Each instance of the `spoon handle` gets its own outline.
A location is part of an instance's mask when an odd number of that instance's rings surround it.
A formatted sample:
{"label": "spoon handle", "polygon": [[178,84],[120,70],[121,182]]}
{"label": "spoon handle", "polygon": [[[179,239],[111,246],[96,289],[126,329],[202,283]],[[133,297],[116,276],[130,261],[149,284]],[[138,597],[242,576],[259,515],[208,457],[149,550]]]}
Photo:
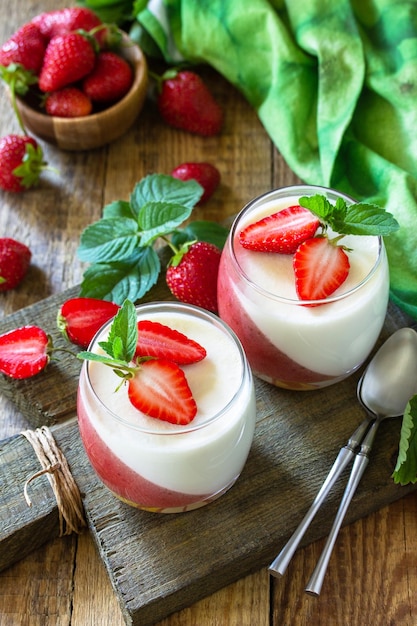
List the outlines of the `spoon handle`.
{"label": "spoon handle", "polygon": [[340,475],[352,459],[369,425],[369,419],[365,419],[354,432],[347,443],[339,452],[328,475],[309,509],[293,534],[268,569],[272,575],[278,577],[282,576],[285,572],[293,555],[312,520]]}
{"label": "spoon handle", "polygon": [[320,594],[326,571],[337,536],[350,503],[369,461],[369,454],[380,422],[377,418],[373,423],[361,446],[360,450],[356,456],[346,488],[331,530],[316,567],[305,589],[307,593],[316,596]]}

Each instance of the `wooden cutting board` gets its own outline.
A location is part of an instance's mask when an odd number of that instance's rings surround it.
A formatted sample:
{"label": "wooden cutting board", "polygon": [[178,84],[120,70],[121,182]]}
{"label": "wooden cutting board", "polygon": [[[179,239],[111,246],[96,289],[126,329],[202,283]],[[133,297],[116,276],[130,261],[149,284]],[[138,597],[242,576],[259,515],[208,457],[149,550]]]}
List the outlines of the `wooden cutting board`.
{"label": "wooden cutting board", "polygon": [[[279,389],[256,379],[258,420],[253,446],[243,473],[233,488],[217,501],[199,510],[177,515],[154,514],[132,509],[111,496],[96,478],[82,447],[76,421],[75,401],[80,362],[62,353],[61,359],[31,381],[13,381],[5,377],[0,378],[0,391],[13,400],[34,428],[44,424],[51,425],[57,442],[65,454],[82,495],[88,524],[119,600],[127,624],[146,626],[269,564],[293,531],[309,506],[326,475],[338,451],[364,416],[356,400],[356,385],[361,371],[338,385],[314,392],[295,392]],[[0,443],[0,569],[8,566],[59,534],[57,507],[46,476],[31,483],[30,493],[34,505],[28,509],[23,496],[23,485],[27,478],[39,469],[39,464],[30,445],[23,436],[18,435]],[[396,461],[401,420],[387,420],[381,425],[370,463],[346,517],[346,524],[360,518],[414,490],[417,486],[398,487],[390,478]],[[23,324],[36,323],[52,334],[55,345],[68,347],[56,329],[56,316],[59,304],[79,290],[74,289],[17,312],[1,321],[0,333]],[[328,533],[345,484],[346,474],[336,487],[308,530],[302,546]],[[391,305],[378,345],[397,329],[410,324],[410,319]],[[148,299],[169,299],[166,289],[160,284],[149,294]]]}

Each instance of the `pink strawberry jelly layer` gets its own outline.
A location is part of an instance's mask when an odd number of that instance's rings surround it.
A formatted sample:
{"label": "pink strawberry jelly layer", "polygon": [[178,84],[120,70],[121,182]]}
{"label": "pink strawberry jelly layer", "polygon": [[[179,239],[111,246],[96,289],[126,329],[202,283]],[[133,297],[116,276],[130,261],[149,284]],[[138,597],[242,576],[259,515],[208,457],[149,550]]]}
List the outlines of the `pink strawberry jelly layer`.
{"label": "pink strawberry jelly layer", "polygon": [[208,495],[185,494],[166,489],[155,484],[142,477],[131,469],[112,452],[99,436],[87,416],[83,405],[78,396],[78,420],[84,446],[91,464],[103,483],[116,495],[129,503],[143,508],[156,509],[185,508],[189,506],[209,499]]}
{"label": "pink strawberry jelly layer", "polygon": [[[297,363],[275,347],[246,313],[233,295],[232,273],[226,270],[219,274],[218,292],[219,312],[220,317],[231,327],[240,339],[254,374],[275,384],[294,387],[299,385],[301,389],[309,385],[313,386],[334,378],[321,373],[312,371]],[[225,263],[224,257],[220,263]]]}

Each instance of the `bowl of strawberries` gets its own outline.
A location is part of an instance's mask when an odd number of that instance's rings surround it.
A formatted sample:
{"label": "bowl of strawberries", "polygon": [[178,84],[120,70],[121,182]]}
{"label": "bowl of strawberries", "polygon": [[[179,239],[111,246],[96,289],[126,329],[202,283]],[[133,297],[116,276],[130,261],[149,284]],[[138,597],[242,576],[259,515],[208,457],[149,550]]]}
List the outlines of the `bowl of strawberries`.
{"label": "bowl of strawberries", "polygon": [[122,31],[115,26],[102,23],[101,19],[89,9],[82,7],[72,7],[39,14],[16,31],[0,48],[0,65],[2,69],[2,77],[8,84],[11,97],[20,125],[28,132],[64,150],[86,150],[101,147],[119,138],[132,126],[141,111],[147,92],[147,68],[146,59],[140,48]]}

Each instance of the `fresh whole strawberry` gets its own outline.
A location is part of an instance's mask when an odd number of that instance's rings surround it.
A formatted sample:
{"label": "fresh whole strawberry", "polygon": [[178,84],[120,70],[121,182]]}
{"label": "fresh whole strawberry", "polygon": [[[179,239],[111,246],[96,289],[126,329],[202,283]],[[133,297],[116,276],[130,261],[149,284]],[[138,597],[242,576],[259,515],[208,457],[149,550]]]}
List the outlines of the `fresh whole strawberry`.
{"label": "fresh whole strawberry", "polygon": [[56,36],[51,39],[46,49],[44,60],[39,77],[39,87],[41,91],[46,92],[56,91],[64,87],[81,80],[93,70],[95,63],[96,55],[93,40],[93,38],[78,32],[72,32],[65,34]]}
{"label": "fresh whole strawberry", "polygon": [[92,72],[83,80],[82,87],[83,90],[93,102],[104,104],[118,101],[126,95],[132,85],[133,79],[133,70],[127,61],[117,54],[111,51],[103,51],[98,53],[95,66]]}
{"label": "fresh whole strawberry", "polygon": [[47,43],[40,30],[35,24],[29,22],[25,24],[19,29],[1,46],[0,53],[0,65],[7,67],[12,63],[22,65],[25,69],[38,74],[42,65]]}
{"label": "fresh whole strawberry", "polygon": [[36,326],[24,326],[0,335],[0,372],[14,379],[22,379],[31,377],[39,373],[45,368],[49,361],[50,338],[42,329]]}
{"label": "fresh whole strawberry", "polygon": [[204,136],[210,136],[219,134],[223,124],[223,110],[199,75],[191,71],[182,71],[170,70],[161,78],[160,89],[157,100],[157,104],[160,114],[166,123],[174,127],[196,134]]}
{"label": "fresh whole strawberry", "polygon": [[163,324],[148,320],[142,320],[138,322],[138,339],[135,356],[140,357],[149,356],[147,357],[162,358],[172,361],[180,365],[196,363],[206,357],[206,350],[199,344],[182,333]]}
{"label": "fresh whole strawberry", "polygon": [[50,93],[46,96],[44,104],[46,113],[52,116],[67,118],[83,117],[89,115],[92,111],[92,103],[89,97],[82,91],[76,87],[69,86]]}
{"label": "fresh whole strawberry", "polygon": [[151,417],[181,425],[185,425],[192,421],[197,412],[197,407],[183,370],[174,362],[163,359],[152,359],[142,361],[139,365],[135,374],[128,382],[128,397],[134,407]]}
{"label": "fresh whole strawberry", "polygon": [[101,25],[101,19],[90,9],[86,7],[67,7],[69,8],[60,9],[42,13],[34,17],[31,22],[37,26],[45,39],[49,40],[56,36],[65,34],[71,31],[82,30],[89,31]]}
{"label": "fresh whole strawberry", "polygon": [[24,135],[20,135],[10,134],[0,139],[0,188],[6,191],[13,192],[21,192],[37,184],[42,170],[45,169],[46,165],[43,159],[43,151],[34,138]]}
{"label": "fresh whole strawberry", "polygon": [[348,257],[342,246],[337,245],[336,240],[332,241],[325,237],[313,237],[303,242],[294,254],[293,265],[295,276],[297,294],[301,300],[323,300],[335,292],[337,288],[341,286],[348,276],[350,265]]}
{"label": "fresh whole strawberry", "polygon": [[58,312],[57,321],[58,328],[70,342],[83,347],[87,347],[90,343],[95,335],[102,326],[116,315],[120,308],[119,305],[109,301],[92,298],[75,297],[67,300],[61,307]]}
{"label": "fresh whole strawberry", "polygon": [[239,234],[239,240],[242,246],[253,251],[270,252],[274,252],[288,254],[293,254],[301,243],[307,239],[313,237],[320,224],[320,220],[308,210],[298,205],[289,207],[265,217],[260,220],[249,225],[242,230]]}
{"label": "fresh whole strawberry", "polygon": [[0,239],[0,291],[6,291],[13,289],[19,285],[25,276],[30,265],[32,254],[29,248],[24,244],[12,238],[4,237]]}
{"label": "fresh whole strawberry", "polygon": [[205,242],[196,242],[191,245],[187,244],[172,258],[166,273],[166,282],[173,295],[180,301],[198,306],[213,312],[217,312],[217,278],[221,252],[219,248],[213,244]]}
{"label": "fresh whole strawberry", "polygon": [[179,165],[171,171],[171,175],[175,178],[185,181],[193,179],[197,181],[203,188],[204,192],[201,198],[197,204],[200,205],[206,202],[213,194],[220,182],[221,176],[219,171],[213,164],[206,162],[187,162]]}

